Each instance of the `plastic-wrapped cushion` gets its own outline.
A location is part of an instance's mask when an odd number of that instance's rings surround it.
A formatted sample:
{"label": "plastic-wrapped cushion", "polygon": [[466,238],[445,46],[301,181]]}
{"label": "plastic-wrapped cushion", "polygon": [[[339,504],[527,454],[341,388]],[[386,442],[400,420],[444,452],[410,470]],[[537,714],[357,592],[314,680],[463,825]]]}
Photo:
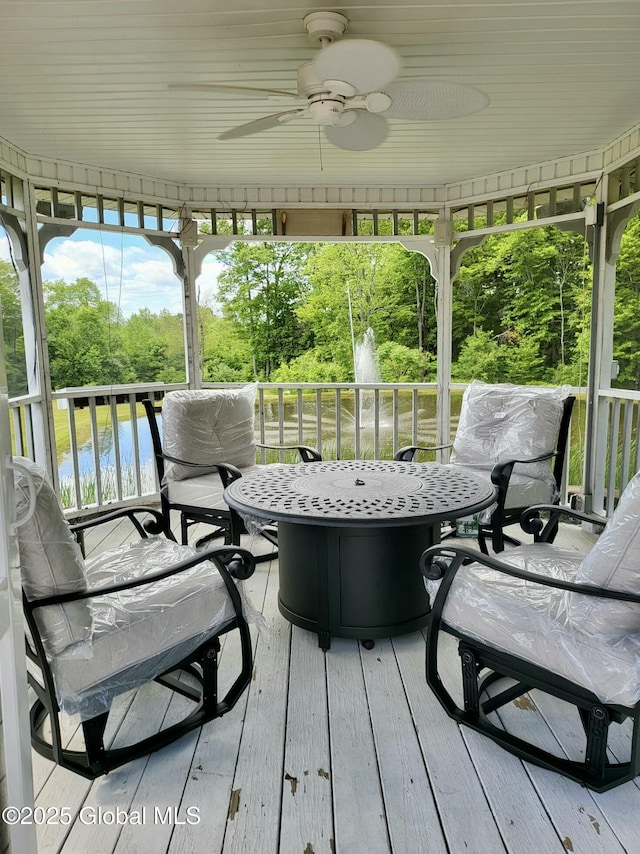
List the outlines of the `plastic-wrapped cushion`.
{"label": "plastic-wrapped cushion", "polygon": [[[164,399],[162,407],[163,450],[170,455],[191,463],[206,464],[224,462],[242,468],[255,465],[255,435],[254,431],[256,384],[249,384],[241,389],[233,390],[185,390],[169,392]],[[167,482],[202,476],[207,473],[207,469],[195,469],[167,461],[165,468],[165,478]],[[212,467],[209,472],[217,471]]]}
{"label": "plastic-wrapped cushion", "polygon": [[[587,631],[571,621],[572,599],[586,597],[504,575],[478,564],[460,568],[450,588],[443,612],[443,622],[464,634],[566,678],[595,693],[601,701],[631,706],[640,700],[640,634],[631,634],[621,638]],[[528,571],[570,581],[574,581],[583,558],[579,553],[544,544],[519,547],[500,554],[501,559]],[[429,583],[430,595],[435,592],[433,583]]]}
{"label": "plastic-wrapped cushion", "polygon": [[[152,584],[90,599],[93,624],[91,640],[91,661],[81,661],[63,654],[50,661],[60,708],[71,714],[78,713],[85,719],[107,710],[114,696],[150,680],[183,659],[233,618],[235,612],[221,576],[212,561],[206,561],[186,571]],[[89,589],[94,589],[107,584],[139,578],[175,564],[195,554],[195,550],[161,538],[149,538],[104,553],[86,562]]]}
{"label": "plastic-wrapped cushion", "polygon": [[[184,505],[195,507],[201,507],[212,510],[218,509],[223,510],[228,510],[228,506],[223,498],[223,487],[218,472],[215,472],[184,480],[172,481],[167,484],[167,498],[171,504]],[[242,472],[244,476],[263,470],[266,466],[260,465],[255,465],[242,468]]]}
{"label": "plastic-wrapped cushion", "polygon": [[[493,385],[474,380],[464,392],[461,411],[451,458],[451,463],[483,467],[510,459],[526,459],[553,452],[556,446],[565,401],[570,393],[570,387],[551,388],[502,384]],[[544,480],[552,479],[550,462],[545,460],[538,463],[515,465],[514,473]]]}
{"label": "plastic-wrapped cushion", "polygon": [[[14,461],[29,472],[36,490],[35,512],[31,518],[18,528],[18,536],[22,585],[26,596],[30,601],[64,593],[84,592],[87,588],[85,566],[81,551],[66,522],[60,502],[48,481],[43,470],[35,463],[27,458],[15,457]],[[91,613],[86,600],[38,609],[34,612],[45,650],[48,655],[54,656],[65,651],[67,655],[84,658],[91,654],[87,645],[91,635]],[[24,517],[29,501],[30,487],[26,476],[16,469],[14,476],[14,489],[18,517]]]}
{"label": "plastic-wrapped cushion", "polygon": [[[604,531],[581,565],[576,578],[578,582],[629,593],[640,594],[640,472],[627,485],[611,518],[607,523]],[[640,632],[640,604],[601,599],[581,596],[572,601],[571,611],[573,622],[587,630],[618,637],[634,632]]]}
{"label": "plastic-wrapped cushion", "polygon": [[[550,476],[543,479],[525,476],[514,472],[511,476],[505,500],[505,510],[532,506],[536,504],[557,502],[559,495],[554,478]],[[464,465],[466,469],[472,473],[482,477],[491,483],[491,473],[493,466],[478,467]],[[497,506],[495,503],[479,513],[479,519],[480,523],[489,523],[491,516]]]}

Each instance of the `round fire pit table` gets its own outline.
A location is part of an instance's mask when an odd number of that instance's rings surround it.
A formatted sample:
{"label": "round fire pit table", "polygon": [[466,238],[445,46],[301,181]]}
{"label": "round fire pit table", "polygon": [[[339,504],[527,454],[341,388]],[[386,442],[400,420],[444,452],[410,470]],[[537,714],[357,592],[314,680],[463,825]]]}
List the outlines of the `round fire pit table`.
{"label": "round fire pit table", "polygon": [[431,463],[422,464],[396,461],[350,461],[307,462],[294,465],[271,465],[260,472],[237,479],[223,493],[228,504],[246,519],[278,522],[279,578],[279,610],[291,623],[318,634],[320,647],[329,649],[331,636],[371,640],[419,630],[427,623],[430,608],[417,560],[424,549],[439,542],[441,522],[477,513],[495,501],[495,489],[489,482],[455,467]]}

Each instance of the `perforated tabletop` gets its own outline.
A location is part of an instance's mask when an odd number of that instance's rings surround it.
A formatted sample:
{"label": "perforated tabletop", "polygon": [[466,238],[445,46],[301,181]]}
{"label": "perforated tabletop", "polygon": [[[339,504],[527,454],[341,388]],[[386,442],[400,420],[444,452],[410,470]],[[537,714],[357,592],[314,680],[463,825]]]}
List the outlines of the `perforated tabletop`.
{"label": "perforated tabletop", "polygon": [[491,483],[456,466],[446,466],[433,463],[424,464],[392,461],[325,461],[292,465],[271,465],[260,472],[238,479],[225,490],[225,501],[241,514],[274,521],[333,526],[348,525],[414,525],[426,516],[432,523],[475,513],[491,504],[495,497],[495,490]]}

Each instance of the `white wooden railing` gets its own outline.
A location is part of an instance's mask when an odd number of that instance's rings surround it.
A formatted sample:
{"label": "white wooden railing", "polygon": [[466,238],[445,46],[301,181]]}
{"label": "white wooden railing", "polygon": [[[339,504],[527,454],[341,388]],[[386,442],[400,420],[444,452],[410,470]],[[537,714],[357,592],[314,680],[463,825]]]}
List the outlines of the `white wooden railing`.
{"label": "white wooden railing", "polygon": [[[259,442],[278,445],[307,444],[318,448],[326,459],[390,459],[397,448],[407,444],[434,444],[436,437],[436,384],[259,383],[256,404],[256,437]],[[65,389],[53,393],[55,439],[61,466],[58,487],[65,507],[73,516],[124,503],[157,500],[158,485],[150,449],[150,439],[140,400],[150,396],[160,400],[166,391],[187,385],[154,383],[119,386]],[[606,389],[599,393],[600,500],[595,502],[610,516],[617,496],[640,465],[638,430],[640,411],[640,392]],[[38,397],[20,397],[10,401],[14,452],[33,457],[33,410],[41,403]],[[576,389],[580,404],[574,408],[570,471],[564,487],[572,492],[580,492],[583,453],[584,395]],[[451,386],[451,428],[454,433],[463,385]],[[261,461],[293,460],[295,455],[261,451]],[[209,384],[205,387],[237,387],[241,384]],[[121,431],[127,429],[125,451]],[[107,452],[105,436],[111,436]]]}
{"label": "white wooden railing", "polygon": [[599,415],[601,427],[599,440],[601,451],[600,458],[601,462],[597,485],[602,491],[596,498],[596,507],[600,504],[607,516],[611,515],[618,497],[629,481],[640,467],[640,446],[638,434],[640,411],[640,392],[617,389],[601,389],[598,394]]}
{"label": "white wooden railing", "polygon": [[[431,442],[435,439],[435,384],[352,384],[258,383],[256,406],[256,438],[261,443],[282,445],[305,444],[317,447],[326,458],[389,459],[397,448],[405,444]],[[150,447],[150,440],[140,401],[146,396],[160,400],[165,392],[186,385],[153,383],[102,387],[64,389],[53,393],[55,440],[62,467],[58,475],[58,486],[65,508],[76,514],[132,501],[156,499],[158,488]],[[33,409],[41,403],[38,397],[12,399],[13,437],[15,453],[33,457]],[[260,460],[295,459],[295,453],[263,452]],[[127,454],[123,454],[122,425],[127,425]],[[242,384],[209,384],[205,387],[218,388],[238,387]],[[66,409],[66,418],[54,416]]]}

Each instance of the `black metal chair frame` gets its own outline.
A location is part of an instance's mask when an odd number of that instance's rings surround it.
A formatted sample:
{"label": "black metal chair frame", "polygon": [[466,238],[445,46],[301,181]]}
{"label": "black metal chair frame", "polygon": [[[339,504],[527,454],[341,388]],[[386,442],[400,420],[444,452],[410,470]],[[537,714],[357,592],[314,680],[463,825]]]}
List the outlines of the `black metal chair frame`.
{"label": "black metal chair frame", "polygon": [[[534,463],[553,459],[553,477],[560,495],[572,411],[575,400],[575,396],[569,396],[564,400],[563,411],[555,451],[529,459],[511,459],[498,462],[491,471],[491,482],[497,487],[496,506],[488,522],[478,524],[478,542],[483,553],[488,555],[487,539],[490,539],[493,551],[497,553],[503,550],[506,542],[518,545],[520,541],[504,533],[504,527],[518,522],[526,507],[505,508],[505,504],[510,480],[515,465],[519,463]],[[412,461],[418,451],[436,451],[451,448],[451,444],[434,447],[408,446],[399,449],[393,457],[397,460]],[[548,534],[551,542],[558,528]],[[455,535],[455,525],[450,533]]]}
{"label": "black metal chair frame", "polygon": [[[201,523],[215,527],[215,531],[197,542],[199,546],[217,537],[223,537],[226,544],[240,545],[240,536],[248,531],[238,513],[231,508],[217,509],[179,503],[169,501],[164,480],[166,461],[189,467],[210,471],[215,465],[224,488],[242,475],[242,471],[235,466],[227,463],[196,463],[183,460],[170,455],[163,451],[157,420],[162,411],[162,406],[149,398],[142,400],[145,410],[151,435],[158,478],[160,485],[161,509],[163,516],[165,533],[171,532],[170,511],[174,510],[180,513],[181,539],[185,545],[188,541],[188,531],[191,526]],[[257,443],[255,447],[279,451],[293,450],[298,452],[303,462],[322,461],[321,454],[315,449],[305,445],[278,446]],[[277,546],[277,534],[275,528],[267,528],[261,531],[264,537]],[[264,555],[255,556],[258,562],[277,558],[277,550]]]}
{"label": "black metal chair frame", "polygon": [[[26,644],[28,657],[39,671],[34,673],[29,667],[28,681],[37,696],[30,710],[31,741],[33,748],[41,755],[88,779],[93,779],[141,756],[158,750],[193,730],[231,710],[250,683],[253,666],[252,644],[248,624],[243,614],[241,598],[232,578],[243,579],[250,577],[255,568],[255,561],[251,552],[235,547],[217,547],[200,552],[195,556],[156,573],[132,581],[110,584],[82,593],[63,594],[29,601],[23,596],[24,609],[29,633]],[[207,560],[212,561],[221,575],[235,611],[235,617],[178,664],[156,677],[154,681],[194,702],[196,707],[181,720],[133,744],[116,748],[105,747],[104,736],[109,715],[108,711],[82,722],[85,750],[66,748],[61,734],[60,715],[51,668],[47,659],[35,617],[37,609],[51,605],[81,600],[147,585],[180,573]],[[92,527],[123,517],[130,519],[141,537],[147,537],[147,530],[158,533],[164,529],[164,520],[160,512],[141,507],[132,507],[115,511],[99,518],[70,526],[74,533],[79,534]],[[223,697],[218,696],[218,657],[221,636],[237,628],[241,646],[241,664],[239,673]],[[50,722],[51,737],[45,736],[43,729],[48,718]],[[177,679],[180,671],[192,677],[188,682]],[[143,524],[138,515],[152,516],[151,522]]]}
{"label": "black metal chair frame", "polygon": [[[450,718],[485,735],[519,758],[557,772],[598,792],[602,792],[635,778],[640,772],[640,702],[632,707],[602,702],[595,694],[581,686],[521,658],[489,646],[443,622],[442,613],[450,587],[457,573],[474,562],[506,574],[555,588],[613,600],[640,603],[640,596],[618,592],[596,586],[568,582],[521,570],[466,547],[442,545],[427,549],[421,557],[420,568],[426,578],[441,579],[427,631],[426,680]],[[567,702],[576,708],[585,734],[584,760],[580,761],[558,756],[529,742],[524,738],[502,729],[489,719],[488,715],[535,688]],[[438,668],[438,641],[441,630],[458,638],[463,694],[463,708],[459,707],[441,680]],[[567,515],[579,520],[604,524],[602,519],[553,505],[537,505],[523,514],[523,527],[530,533],[536,533],[539,542],[548,542],[554,537],[560,515]],[[610,762],[607,753],[609,725],[628,718],[632,721],[631,749],[628,761]],[[543,528],[540,517],[541,512],[550,513],[549,523]],[[498,687],[505,678],[509,683],[507,687]]]}

